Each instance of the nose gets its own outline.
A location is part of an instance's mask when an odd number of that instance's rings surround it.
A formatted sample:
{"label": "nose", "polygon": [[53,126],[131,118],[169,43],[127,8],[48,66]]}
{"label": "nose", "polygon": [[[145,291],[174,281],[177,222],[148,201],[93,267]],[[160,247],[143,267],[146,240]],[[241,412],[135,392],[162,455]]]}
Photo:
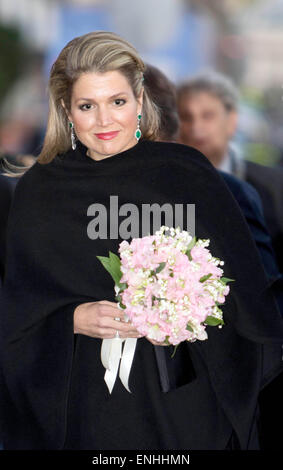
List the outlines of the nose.
{"label": "nose", "polygon": [[110,110],[103,106],[104,107],[99,107],[96,112],[96,122],[98,126],[102,127],[106,127],[113,123],[113,121]]}
{"label": "nose", "polygon": [[205,133],[205,130],[201,120],[197,120],[193,120],[191,124],[191,133],[194,138],[200,138],[204,137]]}

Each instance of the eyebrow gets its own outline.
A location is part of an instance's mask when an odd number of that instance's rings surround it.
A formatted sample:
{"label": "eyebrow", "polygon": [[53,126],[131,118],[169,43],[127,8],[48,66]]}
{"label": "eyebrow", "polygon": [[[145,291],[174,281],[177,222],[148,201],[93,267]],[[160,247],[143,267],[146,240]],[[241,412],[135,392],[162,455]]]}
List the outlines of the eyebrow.
{"label": "eyebrow", "polygon": [[[118,93],[117,93],[109,97],[109,100],[114,99],[121,96],[121,95],[125,95],[128,96],[128,93],[126,92],[120,92]],[[83,101],[96,101],[91,98],[81,97],[79,98],[74,102]]]}

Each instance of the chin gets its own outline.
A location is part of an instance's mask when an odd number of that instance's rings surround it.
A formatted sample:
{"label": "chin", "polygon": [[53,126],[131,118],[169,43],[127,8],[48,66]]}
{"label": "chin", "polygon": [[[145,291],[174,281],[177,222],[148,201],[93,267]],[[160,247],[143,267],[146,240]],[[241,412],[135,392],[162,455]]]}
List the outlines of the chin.
{"label": "chin", "polygon": [[200,151],[202,153],[206,155],[209,151],[209,148],[207,146],[195,145],[193,146]]}

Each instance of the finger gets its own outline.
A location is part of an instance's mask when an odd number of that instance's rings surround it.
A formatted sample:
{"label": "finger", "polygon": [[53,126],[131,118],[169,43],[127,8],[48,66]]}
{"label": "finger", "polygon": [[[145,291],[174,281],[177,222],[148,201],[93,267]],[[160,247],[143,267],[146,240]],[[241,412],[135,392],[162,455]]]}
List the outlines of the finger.
{"label": "finger", "polygon": [[121,319],[122,321],[124,318],[124,313],[120,308],[119,310],[116,302],[116,304],[112,302],[104,303],[103,304],[104,300],[103,302],[97,302],[91,306],[91,307],[95,313],[97,313],[101,316],[106,316],[114,318],[116,317]]}
{"label": "finger", "polygon": [[107,301],[108,300],[104,300],[100,301],[95,302],[99,304],[111,306],[117,308],[117,302]]}
{"label": "finger", "polygon": [[[124,318],[125,314],[124,309],[118,308],[118,303],[106,301],[103,300],[96,303],[110,307],[110,309],[105,310],[106,311],[108,312],[109,316],[119,317],[120,319],[124,320]],[[104,307],[103,306],[103,311],[104,311]]]}
{"label": "finger", "polygon": [[[143,335],[138,332],[118,332],[119,333],[119,337],[120,339],[133,338],[138,338],[136,339],[143,337]],[[118,330],[113,333],[113,337],[116,337],[117,332]]]}
{"label": "finger", "polygon": [[118,317],[112,318],[108,316],[103,316],[99,315],[95,320],[93,324],[94,324],[94,327],[99,329],[99,330],[103,329],[103,330],[108,328],[113,329],[116,331],[122,332],[127,334],[129,333],[133,334],[132,333],[136,334],[138,333],[137,329],[133,326],[131,322],[127,322],[119,320],[118,321]]}
{"label": "finger", "polygon": [[107,327],[112,328],[119,331],[119,332],[130,333],[138,333],[138,331],[131,323],[118,321],[105,317],[105,325],[107,325]]}
{"label": "finger", "polygon": [[[104,339],[114,339],[118,330],[105,329],[104,331],[102,328],[96,336],[97,337]],[[133,338],[140,338],[144,335],[140,335],[137,331],[136,333],[132,333],[128,332],[128,333],[123,332],[119,332],[119,337],[120,339]]]}

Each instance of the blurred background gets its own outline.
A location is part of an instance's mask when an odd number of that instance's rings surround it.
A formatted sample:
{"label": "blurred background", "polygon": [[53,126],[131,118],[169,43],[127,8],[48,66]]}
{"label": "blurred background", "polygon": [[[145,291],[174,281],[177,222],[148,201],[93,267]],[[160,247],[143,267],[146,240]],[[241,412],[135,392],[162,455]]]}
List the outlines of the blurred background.
{"label": "blurred background", "polygon": [[227,74],[239,88],[241,93],[240,120],[235,142],[241,147],[243,156],[253,161],[271,166],[283,165],[283,0],[144,0],[140,1],[126,0],[0,0],[0,154],[7,156],[17,156],[17,162],[27,162],[31,155],[38,155],[41,147],[47,116],[47,100],[46,87],[50,67],[65,44],[74,37],[95,30],[107,30],[116,32],[131,42],[138,50],[144,60],[160,68],[173,82],[177,83],[205,69],[210,69]]}

